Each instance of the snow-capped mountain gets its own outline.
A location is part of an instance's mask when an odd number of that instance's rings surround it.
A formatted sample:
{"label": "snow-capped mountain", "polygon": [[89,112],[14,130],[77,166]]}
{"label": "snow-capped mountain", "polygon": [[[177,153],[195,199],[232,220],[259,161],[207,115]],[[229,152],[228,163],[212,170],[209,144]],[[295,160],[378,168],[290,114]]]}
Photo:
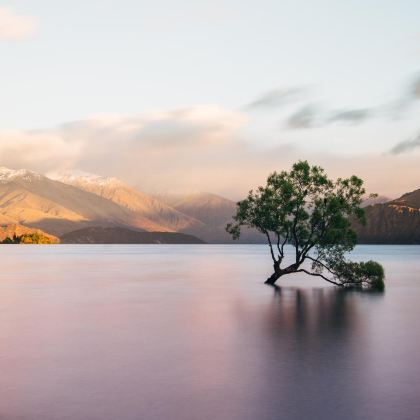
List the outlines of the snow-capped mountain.
{"label": "snow-capped mountain", "polygon": [[89,189],[89,185],[96,188],[99,187],[106,187],[124,185],[124,183],[118,179],[114,177],[108,177],[89,173],[83,172],[65,172],[54,176],[52,178],[61,182],[71,185],[79,185]]}
{"label": "snow-capped mountain", "polygon": [[94,224],[117,225],[131,225],[135,227],[142,228],[132,221],[133,215],[125,209],[108,200],[74,187],[55,180],[52,180],[41,174],[26,170],[15,170],[2,168],[0,172],[0,225],[19,224],[26,226],[39,228],[51,234],[58,235],[72,230],[77,227],[82,227]]}
{"label": "snow-capped mountain", "polygon": [[146,230],[175,231],[186,231],[203,228],[204,226],[202,222],[177,210],[157,199],[135,189],[129,186],[116,178],[110,177],[104,177],[92,174],[74,175],[70,174],[66,174],[58,178],[62,182],[68,184],[111,201],[132,212],[135,216],[144,220],[148,220],[149,224],[145,226]]}
{"label": "snow-capped mountain", "polygon": [[43,229],[46,232],[58,235],[80,228],[91,226],[126,226],[146,231],[175,232],[203,228],[203,224],[195,219],[176,210],[156,199],[134,189],[117,179],[88,174],[68,174],[52,179],[38,173],[23,169],[15,170],[2,167],[0,171],[0,225],[16,224]]}
{"label": "snow-capped mountain", "polygon": [[24,169],[15,170],[4,167],[0,167],[0,183],[7,183],[11,181],[19,179],[21,180],[30,182],[35,179],[40,180],[43,176],[43,175]]}
{"label": "snow-capped mountain", "polygon": [[[52,179],[44,175],[23,169],[16,170],[0,167],[0,225],[19,225],[41,229],[45,232],[58,236],[79,229],[95,226],[113,227],[119,226],[154,232],[178,232],[191,234],[209,242],[231,242],[230,238],[225,231],[225,224],[229,222],[236,206],[232,201],[212,194],[203,194],[191,196],[165,198],[153,197],[133,188],[116,178],[83,173],[57,175]],[[255,238],[250,238],[249,242],[255,242]]]}

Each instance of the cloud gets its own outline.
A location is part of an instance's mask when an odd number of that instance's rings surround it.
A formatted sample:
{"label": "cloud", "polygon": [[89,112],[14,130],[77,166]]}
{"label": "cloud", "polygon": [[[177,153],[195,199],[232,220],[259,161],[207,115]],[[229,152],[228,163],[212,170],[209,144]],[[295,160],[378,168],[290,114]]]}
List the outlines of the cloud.
{"label": "cloud", "polygon": [[413,81],[411,89],[412,97],[416,100],[420,100],[420,74],[418,74],[414,81]]}
{"label": "cloud", "polygon": [[[171,111],[155,112],[132,116],[97,116],[79,121],[70,122],[51,129],[31,131],[0,131],[0,165],[14,168],[26,168],[41,172],[60,172],[72,169],[78,169],[105,175],[115,175],[134,185],[141,185],[148,190],[170,188],[197,187],[218,179],[221,184],[226,183],[226,172],[234,171],[235,161],[243,160],[245,155],[249,156],[246,145],[240,139],[240,131],[246,122],[248,117],[241,113],[210,106],[203,106]],[[232,175],[232,180],[242,176],[239,171],[237,176]]]}
{"label": "cloud", "polygon": [[[255,137],[252,143],[244,140],[249,116],[245,113],[212,106],[203,106],[127,116],[116,115],[110,116],[104,115],[67,123],[50,129],[26,131],[0,131],[0,165],[15,169],[24,168],[44,173],[56,173],[77,170],[107,176],[114,176],[147,192],[181,192],[187,190],[209,191],[237,199],[254,187],[263,183],[270,172],[289,168],[291,164],[299,159],[308,159],[311,163],[323,165],[331,176],[348,176],[354,173],[368,180],[370,191],[392,196],[418,187],[418,161],[413,156],[405,155],[398,159],[391,155],[354,155],[348,156],[332,155],[327,152],[304,151],[295,145],[283,143],[273,146],[258,145]],[[395,172],[404,175],[395,177]]]}
{"label": "cloud", "polygon": [[[358,125],[366,122],[374,118],[389,119],[398,119],[405,115],[412,108],[414,103],[420,99],[420,73],[419,73],[409,81],[402,92],[394,99],[388,102],[374,106],[369,107],[333,109],[323,111],[316,106],[310,105],[301,106],[285,120],[285,126],[290,129],[302,129],[317,128],[333,124],[340,123],[351,125]],[[303,88],[296,88],[287,90],[273,90],[262,96],[255,101],[248,105],[248,108],[273,107],[289,103],[295,100],[302,98],[302,93],[308,92]]]}
{"label": "cloud", "polygon": [[294,113],[288,118],[286,122],[286,126],[291,129],[305,129],[314,127],[316,124],[316,120],[318,112],[316,107],[312,105],[306,105]]}
{"label": "cloud", "polygon": [[300,99],[303,97],[307,90],[305,87],[295,87],[291,88],[276,88],[266,92],[244,107],[245,109],[252,110],[272,108],[278,108]]}
{"label": "cloud", "polygon": [[92,153],[96,153],[107,145],[118,143],[120,148],[140,148],[144,149],[151,148],[165,150],[188,148],[205,148],[223,142],[235,132],[240,129],[247,119],[240,113],[210,106],[202,106],[193,108],[168,111],[147,113],[135,116],[98,116],[83,120],[64,124],[55,131],[63,138],[70,143],[79,138]]}
{"label": "cloud", "polygon": [[394,146],[391,150],[391,154],[400,154],[412,151],[413,150],[420,147],[420,134],[418,134],[418,135],[411,139],[406,140],[399,143]]}
{"label": "cloud", "polygon": [[372,109],[363,108],[359,109],[352,109],[336,111],[332,113],[328,120],[329,123],[340,122],[344,122],[352,124],[357,124],[365,121],[371,118],[374,113]]}
{"label": "cloud", "polygon": [[33,17],[17,14],[11,10],[6,8],[0,8],[0,41],[5,40],[19,40],[24,39],[30,37],[33,33],[35,29],[35,20]]}
{"label": "cloud", "polygon": [[420,73],[418,73],[412,77],[406,85],[403,91],[398,98],[383,106],[384,116],[386,117],[390,117],[394,119],[399,119],[404,116],[411,111],[416,102],[420,100]]}
{"label": "cloud", "polygon": [[384,114],[385,117],[390,117],[394,119],[399,119],[405,115],[410,111],[418,100],[420,100],[420,73],[417,73],[409,82],[405,87],[401,95],[393,101],[388,104],[386,104],[381,108],[385,111]]}
{"label": "cloud", "polygon": [[49,131],[27,131],[5,130],[0,132],[0,155],[1,163],[12,168],[26,168],[38,170],[42,172],[54,169],[58,165],[69,167],[74,164],[82,149],[82,144],[77,141],[71,143],[67,142],[58,133],[53,130]]}
{"label": "cloud", "polygon": [[372,118],[376,114],[374,109],[361,108],[359,109],[350,109],[331,111],[323,111],[319,106],[313,105],[305,105],[293,113],[286,119],[285,126],[290,129],[304,129],[324,127],[336,123],[342,123],[354,125],[360,124]]}

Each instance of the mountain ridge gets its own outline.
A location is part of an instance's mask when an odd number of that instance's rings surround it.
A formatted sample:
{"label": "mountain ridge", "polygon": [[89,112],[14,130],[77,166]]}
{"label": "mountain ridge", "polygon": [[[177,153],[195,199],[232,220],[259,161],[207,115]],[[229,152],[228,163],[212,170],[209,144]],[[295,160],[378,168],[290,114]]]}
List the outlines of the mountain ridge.
{"label": "mountain ridge", "polygon": [[[237,203],[226,198],[210,193],[171,194],[151,196],[133,188],[116,178],[88,174],[80,175],[68,175],[53,179],[41,174],[24,169],[16,170],[0,167],[0,226],[22,226],[33,229],[39,229],[48,234],[58,237],[73,231],[91,227],[108,228],[118,227],[138,231],[183,233],[195,236],[206,242],[213,243],[235,243],[227,233],[225,227],[235,213]],[[420,189],[402,194],[399,198],[383,202],[384,196],[364,203],[368,224],[365,226],[355,223],[360,243],[420,243]],[[238,243],[265,243],[265,238],[254,230],[244,230]]]}
{"label": "mountain ridge", "polygon": [[265,237],[254,229],[243,229],[240,239],[234,241],[231,236],[226,230],[227,223],[231,222],[236,210],[236,202],[216,194],[205,192],[196,192],[198,193],[180,194],[169,194],[157,196],[162,200],[166,202],[178,210],[199,220],[205,224],[205,231],[198,232],[191,229],[191,233],[202,236],[207,242],[220,243],[265,243]]}
{"label": "mountain ridge", "polygon": [[65,183],[107,199],[129,210],[137,217],[141,218],[144,223],[148,223],[145,230],[174,232],[194,228],[204,227],[201,222],[169,206],[153,197],[148,195],[129,186],[116,178],[103,177],[89,174],[80,176],[66,176],[59,178],[61,182]]}
{"label": "mountain ridge", "polygon": [[60,235],[67,229],[65,221],[74,224],[88,224],[92,222],[99,224],[119,224],[123,225],[131,223],[130,215],[117,205],[94,195],[68,185],[50,179],[43,175],[32,173],[28,175],[22,172],[22,176],[14,175],[2,180],[0,184],[0,224],[4,225],[12,223],[38,228],[55,235]]}
{"label": "mountain ridge", "polygon": [[88,174],[74,176],[67,175],[52,179],[44,175],[23,169],[13,170],[0,168],[0,225],[11,225],[16,224],[39,229],[57,236],[82,228],[94,226],[114,227],[118,226],[139,230],[159,232],[179,232],[197,236],[206,241],[213,229],[203,222],[172,207],[156,198],[134,189],[116,178],[111,178]]}
{"label": "mountain ridge", "polygon": [[399,198],[382,203],[372,205],[365,208],[367,222],[366,226],[356,223],[355,227],[358,234],[358,239],[359,243],[370,244],[420,244],[420,189],[418,189],[404,194]]}

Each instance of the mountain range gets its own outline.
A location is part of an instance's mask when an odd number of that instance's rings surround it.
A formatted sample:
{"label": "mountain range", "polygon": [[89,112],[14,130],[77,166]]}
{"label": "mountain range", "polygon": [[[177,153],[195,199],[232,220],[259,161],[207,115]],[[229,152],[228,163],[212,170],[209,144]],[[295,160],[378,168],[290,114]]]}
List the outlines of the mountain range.
{"label": "mountain range", "polygon": [[[61,238],[61,242],[84,243],[100,242],[141,243],[196,243],[204,241],[210,243],[231,243],[233,239],[225,232],[225,227],[234,214],[236,205],[234,201],[211,193],[150,195],[129,186],[118,179],[86,174],[78,176],[66,174],[52,178],[27,170],[15,170],[0,167],[0,236],[43,231],[49,236]],[[392,201],[384,197],[367,200],[364,204],[367,217],[367,226],[355,225],[361,243],[420,243],[420,190],[416,190]],[[265,243],[265,238],[256,231],[249,230],[243,233],[240,243]],[[138,235],[139,232],[153,232],[154,234]],[[185,234],[176,236],[172,233]]]}
{"label": "mountain range", "polygon": [[368,206],[365,209],[367,222],[366,226],[356,225],[356,229],[358,233],[358,239],[360,243],[371,244],[420,244],[420,189],[404,194],[400,198],[393,200]]}
{"label": "mountain range", "polygon": [[[45,233],[59,237],[85,228],[98,227],[108,228],[117,227],[136,231],[153,232],[183,233],[196,236],[200,241],[223,243],[232,241],[224,229],[234,212],[235,202],[213,194],[200,194],[184,196],[164,196],[154,197],[137,190],[117,179],[91,175],[76,176],[69,174],[62,175],[52,179],[44,175],[26,170],[13,170],[0,167],[0,225],[40,229]],[[241,242],[263,242],[262,237],[256,232],[249,231]],[[73,237],[72,241],[79,241]]]}

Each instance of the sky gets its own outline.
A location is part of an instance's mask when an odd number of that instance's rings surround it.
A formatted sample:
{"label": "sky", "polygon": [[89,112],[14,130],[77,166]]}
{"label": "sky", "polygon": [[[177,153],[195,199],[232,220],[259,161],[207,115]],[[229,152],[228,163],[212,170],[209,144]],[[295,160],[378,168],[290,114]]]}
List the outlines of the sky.
{"label": "sky", "polygon": [[132,185],[149,192],[210,191],[235,198],[264,181],[269,172],[289,168],[294,161],[302,158],[323,166],[333,176],[358,175],[365,179],[369,191],[393,197],[420,187],[420,25],[420,2],[412,0],[351,0],[292,0],[156,0],[152,2],[139,0],[65,0],[0,1],[0,165],[15,168],[25,168],[52,174],[64,171],[82,171],[118,177]]}

